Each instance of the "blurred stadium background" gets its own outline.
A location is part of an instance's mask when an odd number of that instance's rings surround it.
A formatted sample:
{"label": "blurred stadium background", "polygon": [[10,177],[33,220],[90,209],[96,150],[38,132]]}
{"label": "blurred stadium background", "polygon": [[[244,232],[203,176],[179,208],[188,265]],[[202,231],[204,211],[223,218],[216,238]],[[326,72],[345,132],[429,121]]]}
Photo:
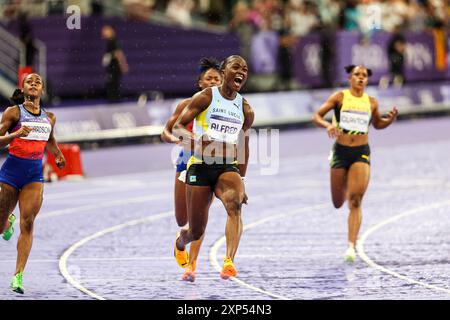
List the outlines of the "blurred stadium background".
{"label": "blurred stadium background", "polygon": [[[8,98],[23,75],[32,70],[44,75],[47,88],[45,107],[58,109],[57,135],[60,142],[78,142],[84,147],[103,143],[159,141],[151,138],[157,136],[178,99],[194,94],[198,60],[205,55],[221,59],[232,54],[240,54],[248,60],[252,72],[244,92],[257,110],[256,126],[299,125],[309,123],[310,115],[333,90],[347,83],[343,67],[349,64],[363,64],[375,71],[368,92],[380,99],[382,108],[399,107],[401,115],[448,111],[450,95],[448,57],[449,0],[388,0],[384,1],[358,0],[339,1],[331,0],[310,1],[306,0],[213,0],[88,0],[76,1],[2,0],[0,7],[0,97],[3,108],[9,105]],[[130,70],[120,78],[120,95],[116,100],[107,99],[106,70],[102,63],[108,45],[102,38],[102,28],[106,24],[116,29],[116,46],[124,52]]]}

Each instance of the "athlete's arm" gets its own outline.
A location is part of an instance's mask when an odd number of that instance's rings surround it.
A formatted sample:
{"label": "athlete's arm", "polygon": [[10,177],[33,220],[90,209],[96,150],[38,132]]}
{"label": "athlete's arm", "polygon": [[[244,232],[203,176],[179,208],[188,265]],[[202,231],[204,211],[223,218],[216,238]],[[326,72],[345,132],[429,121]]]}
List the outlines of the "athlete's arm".
{"label": "athlete's arm", "polygon": [[318,110],[318,111],[314,113],[312,120],[315,125],[327,129],[328,134],[330,138],[334,138],[341,135],[341,130],[331,123],[324,119],[325,115],[331,110],[335,108],[335,106],[341,105],[343,100],[343,92],[337,92],[330,96],[322,106]]}
{"label": "athlete's arm", "polygon": [[[238,166],[241,177],[245,177],[248,165],[249,153],[249,143],[250,133],[249,129],[250,129],[254,121],[254,112],[248,103],[244,98],[243,102],[243,106],[244,114],[245,118],[243,126],[240,134],[244,137],[243,150],[241,145],[238,145]],[[240,161],[240,156],[243,153],[244,162]],[[240,141],[242,141],[241,139],[240,137]]]}
{"label": "athlete's arm", "polygon": [[179,138],[183,147],[189,150],[194,150],[194,147],[196,138],[193,132],[188,131],[185,126],[195,119],[195,117],[205,110],[211,103],[212,99],[212,88],[207,88],[202,91],[195,94],[192,98],[190,102],[184,109],[174,124],[172,132],[175,137]]}
{"label": "athlete's arm", "polygon": [[20,117],[20,112],[18,106],[13,106],[7,108],[3,114],[0,123],[0,148],[2,148],[9,144],[13,139],[20,137],[26,137],[33,129],[27,126],[23,126],[16,131],[6,136],[7,131],[15,124],[19,121]]}
{"label": "athlete's arm", "polygon": [[169,143],[178,143],[181,141],[173,135],[172,132],[173,127],[183,110],[184,110],[191,100],[191,98],[182,101],[178,104],[174,112],[170,118],[167,122],[161,135],[162,142],[163,141]]}
{"label": "athlete's arm", "polygon": [[52,129],[50,135],[47,145],[48,150],[55,156],[55,162],[59,169],[63,169],[66,164],[66,160],[58,146],[57,143],[56,139],[54,135],[54,129],[56,121],[56,117],[53,113],[49,112],[47,112],[47,114],[50,119],[52,125]]}
{"label": "athlete's arm", "polygon": [[384,115],[380,115],[378,102],[375,98],[371,97],[370,98],[370,99],[372,107],[372,122],[375,129],[383,129],[387,127],[395,121],[397,117],[398,113],[398,111],[396,107],[392,107],[394,108],[386,114]]}

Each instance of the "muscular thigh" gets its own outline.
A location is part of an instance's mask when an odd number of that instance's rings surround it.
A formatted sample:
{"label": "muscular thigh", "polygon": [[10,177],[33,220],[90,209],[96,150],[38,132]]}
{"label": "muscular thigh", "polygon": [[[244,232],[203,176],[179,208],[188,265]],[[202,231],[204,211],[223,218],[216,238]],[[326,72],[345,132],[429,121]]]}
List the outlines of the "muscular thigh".
{"label": "muscular thigh", "polygon": [[210,187],[186,185],[187,199],[187,204],[188,210],[191,214],[191,216],[201,213],[207,213],[212,200],[213,193]]}
{"label": "muscular thigh", "polygon": [[240,175],[236,172],[225,172],[219,176],[214,192],[217,198],[218,198],[223,202],[228,200],[231,198],[237,197],[236,201],[237,200],[241,202],[243,201],[244,193],[244,186]]}
{"label": "muscular thigh", "polygon": [[17,204],[19,196],[19,191],[15,188],[9,185],[4,183],[0,183],[0,212],[6,214],[8,214],[12,212]]}
{"label": "muscular thigh", "polygon": [[44,187],[43,183],[35,182],[36,183],[31,183],[23,187],[20,193],[19,198],[19,207],[22,215],[37,215],[41,207],[43,199],[43,193]]}
{"label": "muscular thigh", "polygon": [[363,195],[367,189],[369,183],[370,177],[370,165],[366,163],[362,162],[356,162],[349,168],[348,175],[348,181],[347,185],[349,194],[358,194]]}

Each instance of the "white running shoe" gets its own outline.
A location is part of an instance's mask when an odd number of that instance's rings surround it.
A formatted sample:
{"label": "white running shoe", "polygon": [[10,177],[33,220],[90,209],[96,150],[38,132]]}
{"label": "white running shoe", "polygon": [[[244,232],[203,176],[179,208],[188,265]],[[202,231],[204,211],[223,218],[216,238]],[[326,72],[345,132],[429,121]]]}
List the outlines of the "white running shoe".
{"label": "white running shoe", "polygon": [[354,247],[353,246],[349,246],[345,253],[344,257],[346,262],[350,263],[354,263],[356,259],[356,252]]}

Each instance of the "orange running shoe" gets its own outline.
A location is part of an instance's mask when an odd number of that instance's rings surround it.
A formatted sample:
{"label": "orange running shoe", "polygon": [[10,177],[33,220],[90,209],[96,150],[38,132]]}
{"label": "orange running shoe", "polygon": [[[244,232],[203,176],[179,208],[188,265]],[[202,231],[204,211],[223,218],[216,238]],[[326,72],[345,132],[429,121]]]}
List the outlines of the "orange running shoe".
{"label": "orange running shoe", "polygon": [[225,258],[223,268],[220,274],[221,278],[225,280],[231,278],[229,277],[234,277],[237,275],[237,271],[235,266],[231,258]]}
{"label": "orange running shoe", "polygon": [[180,232],[177,232],[177,234],[174,249],[174,254],[176,261],[180,267],[185,268],[189,263],[189,257],[186,248],[184,250],[180,250],[178,249],[176,244],[178,239],[180,235]]}

